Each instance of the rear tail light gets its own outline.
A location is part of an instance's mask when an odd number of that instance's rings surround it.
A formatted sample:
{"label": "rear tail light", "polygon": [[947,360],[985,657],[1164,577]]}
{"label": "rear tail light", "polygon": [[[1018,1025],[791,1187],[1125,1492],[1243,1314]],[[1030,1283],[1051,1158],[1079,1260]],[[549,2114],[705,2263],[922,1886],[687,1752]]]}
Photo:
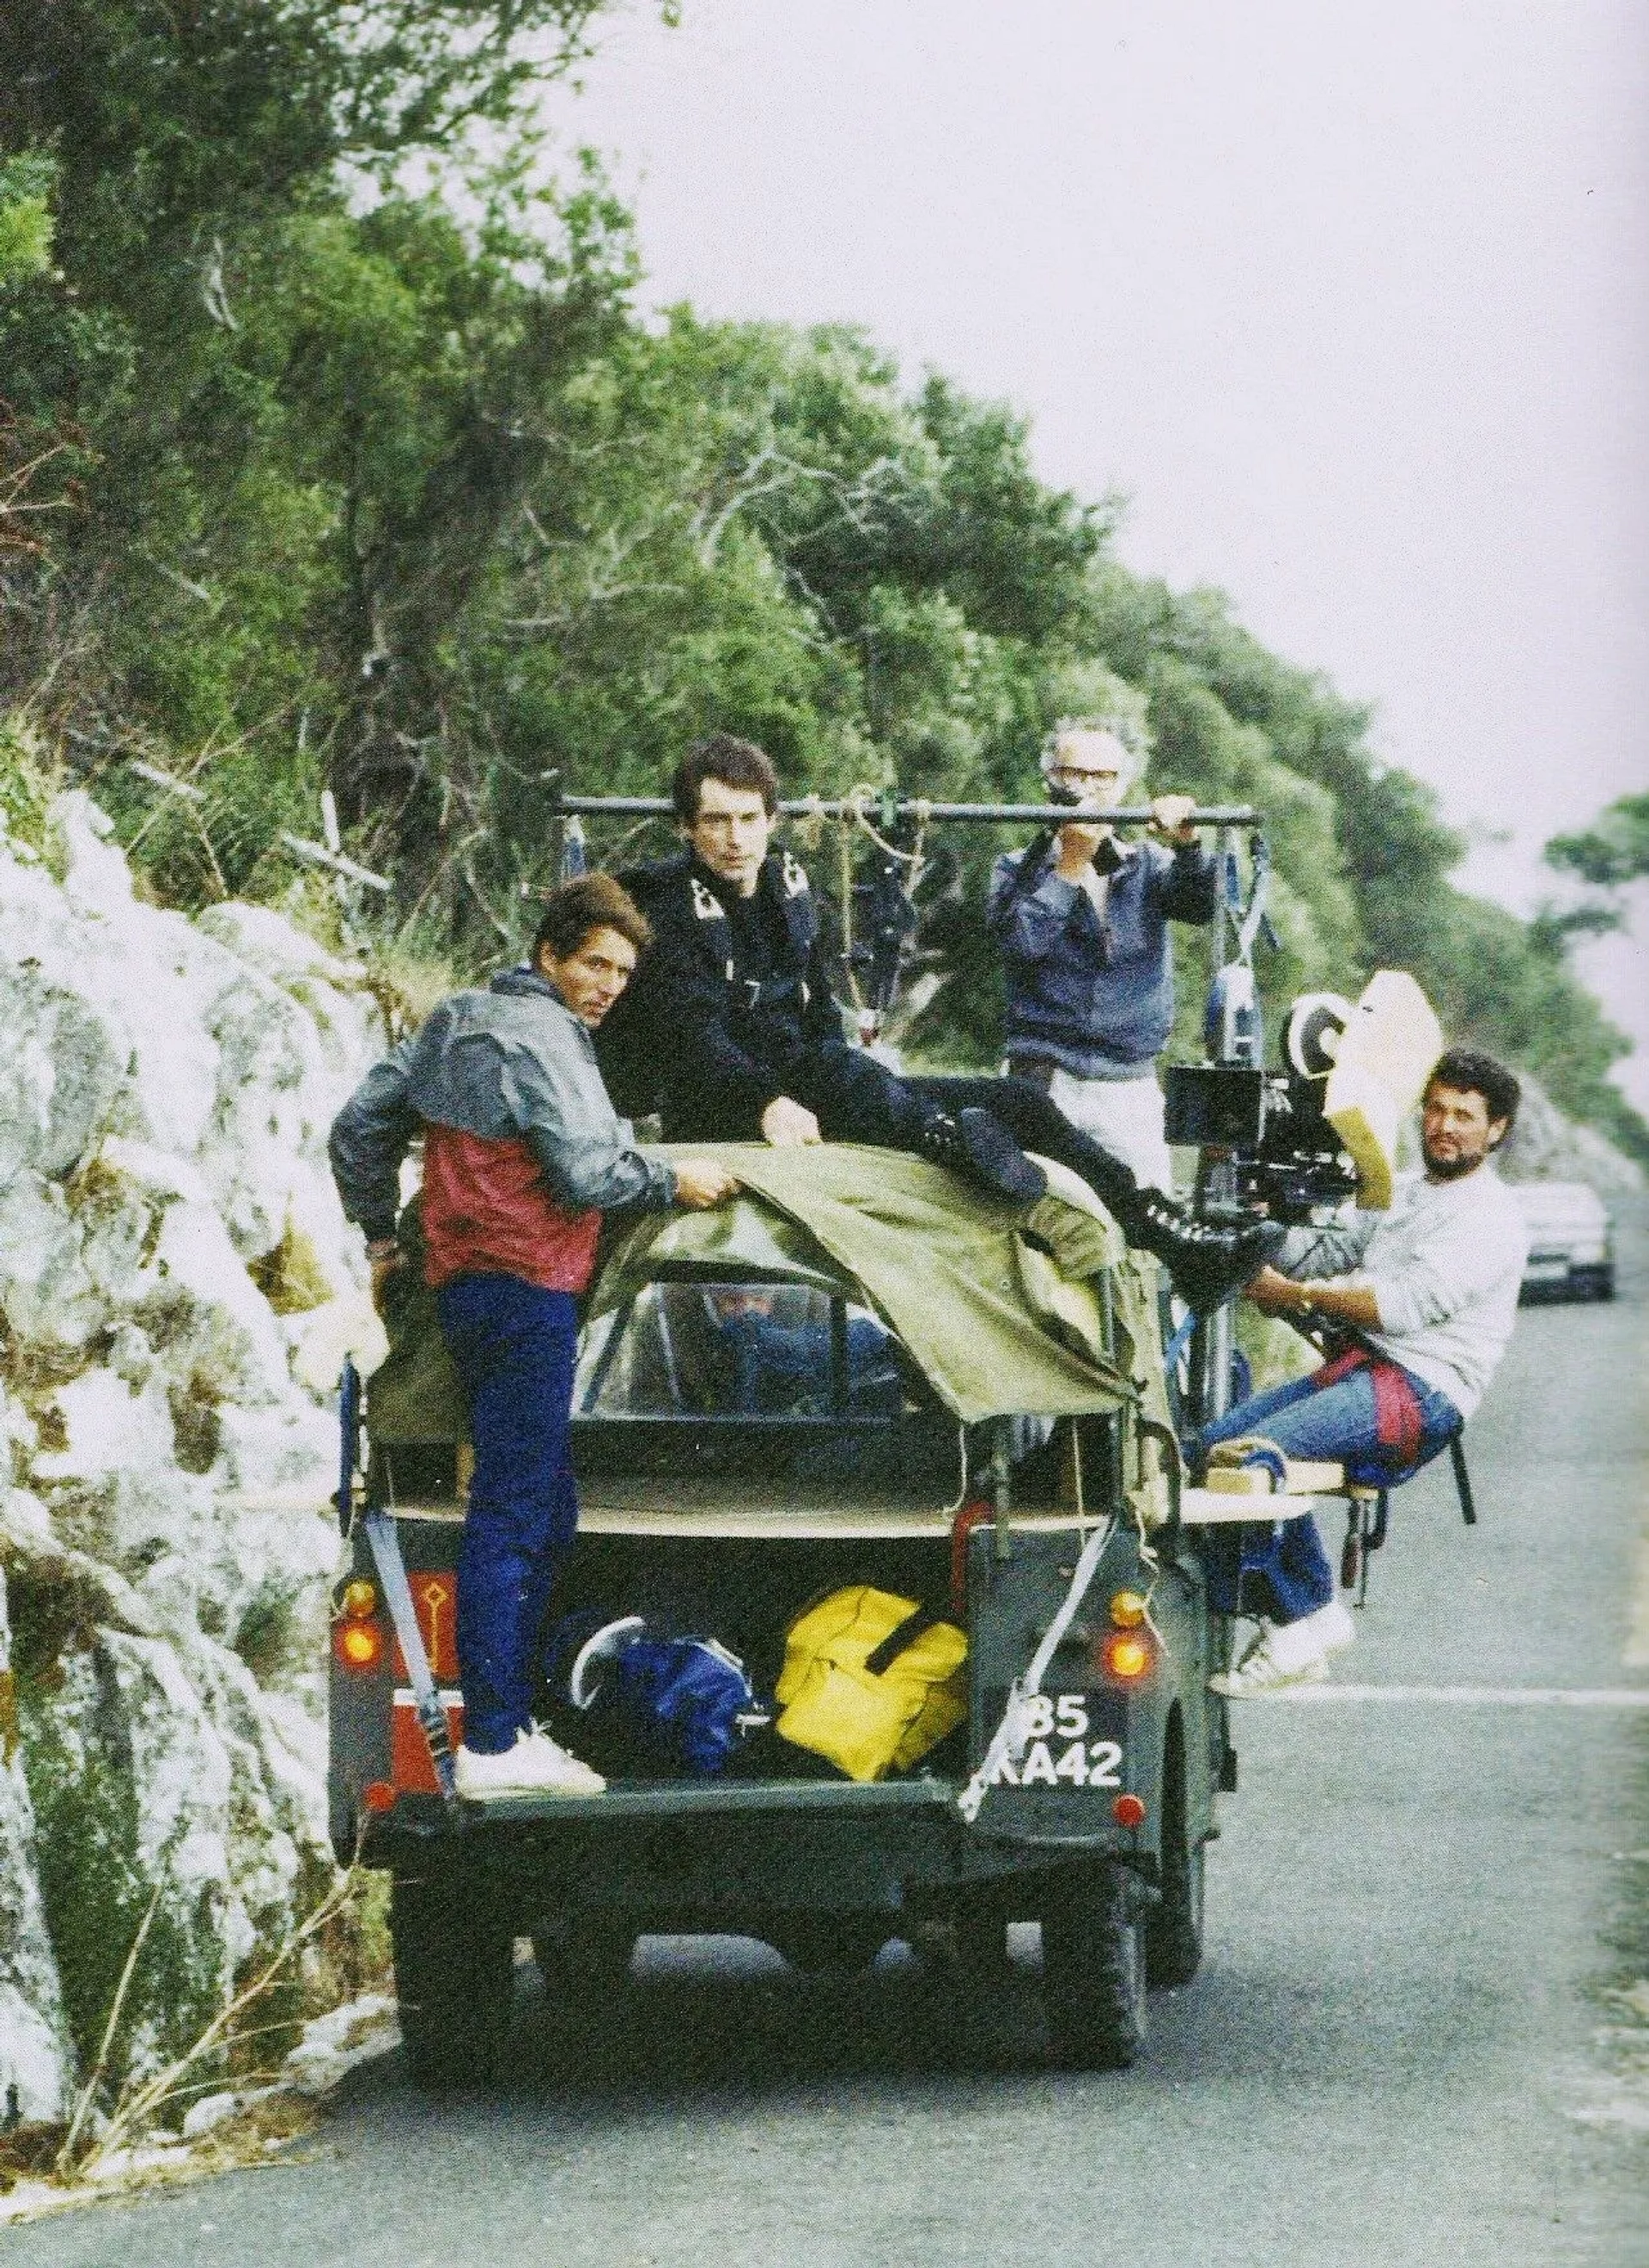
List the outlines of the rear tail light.
{"label": "rear tail light", "polygon": [[1122,1682],[1133,1682],[1149,1674],[1155,1663],[1155,1646],[1146,1630],[1115,1630],[1105,1637],[1101,1648],[1101,1659],[1104,1675]]}
{"label": "rear tail light", "polygon": [[382,1624],[373,1616],[353,1616],[345,1615],[334,1623],[332,1641],[335,1658],[345,1670],[359,1673],[375,1671],[383,1661],[385,1652],[385,1635]]}
{"label": "rear tail light", "polygon": [[1112,1803],[1113,1815],[1118,1824],[1127,1829],[1135,1829],[1143,1824],[1146,1815],[1146,1807],[1143,1800],[1137,1794],[1130,1793],[1118,1795]]}

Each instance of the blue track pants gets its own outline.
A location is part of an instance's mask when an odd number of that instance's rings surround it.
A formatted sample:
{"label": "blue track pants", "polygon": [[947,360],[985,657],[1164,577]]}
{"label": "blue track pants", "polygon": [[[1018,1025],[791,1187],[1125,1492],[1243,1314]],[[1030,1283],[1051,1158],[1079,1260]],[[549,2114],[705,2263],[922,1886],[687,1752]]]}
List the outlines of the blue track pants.
{"label": "blue track pants", "polygon": [[512,1276],[478,1274],[454,1278],[437,1294],[441,1327],[469,1407],[475,1462],[460,1558],[456,1638],[467,1747],[479,1753],[503,1753],[529,1720],[536,1674],[538,1637],[555,1578],[577,1533],[578,1506],[569,1450],[569,1421],[577,1338],[576,1311],[571,1293],[543,1289]]}

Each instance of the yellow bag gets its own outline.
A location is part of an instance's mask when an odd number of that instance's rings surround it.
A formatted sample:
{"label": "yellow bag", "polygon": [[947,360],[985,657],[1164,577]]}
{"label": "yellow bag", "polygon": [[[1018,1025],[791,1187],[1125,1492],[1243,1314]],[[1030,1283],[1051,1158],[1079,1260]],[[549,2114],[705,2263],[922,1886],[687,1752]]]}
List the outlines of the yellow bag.
{"label": "yellow bag", "polygon": [[967,1716],[966,1635],[915,1602],[867,1585],[837,1590],[804,1612],[788,1631],[784,1666],[774,1692],[784,1708],[775,1728],[784,1738],[834,1763],[857,1782],[874,1782],[892,1769],[909,1769]]}

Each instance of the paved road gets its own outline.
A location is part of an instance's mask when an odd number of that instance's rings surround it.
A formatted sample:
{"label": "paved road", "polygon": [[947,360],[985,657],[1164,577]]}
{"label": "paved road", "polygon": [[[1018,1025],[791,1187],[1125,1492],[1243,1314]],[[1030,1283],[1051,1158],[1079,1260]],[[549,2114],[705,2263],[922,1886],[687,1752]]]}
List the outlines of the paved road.
{"label": "paved road", "polygon": [[1242,1784],[1210,1866],[1209,1958],[1191,1988],[1154,1999],[1147,2058],[1126,2076],[1056,2074],[1042,2063],[1030,1933],[991,2036],[969,2069],[933,1984],[897,1953],[850,1986],[804,1984],[764,1949],[718,1940],[648,1940],[604,2040],[566,2043],[535,1984],[525,1984],[513,2065],[497,2099],[431,2107],[409,2092],[396,2058],[357,2076],[313,2161],[15,2232],[4,2242],[8,2268],[261,2268],[302,2261],[390,2268],[504,2261],[530,2268],[1250,2268],[1643,2266],[1649,2259],[1649,2146],[1583,2120],[1602,2085],[1600,1989],[1649,1964],[1621,1935],[1632,1870],[1649,1874],[1649,1711],[1489,1697],[1510,1687],[1586,1693],[1649,1683],[1623,1666],[1633,1552],[1644,1503],[1644,1240],[1619,1304],[1531,1311],[1470,1440],[1483,1520],[1466,1532],[1444,1476],[1426,1475],[1404,1495],[1361,1639],[1339,1683],[1373,1690],[1244,1705],[1239,1727]]}

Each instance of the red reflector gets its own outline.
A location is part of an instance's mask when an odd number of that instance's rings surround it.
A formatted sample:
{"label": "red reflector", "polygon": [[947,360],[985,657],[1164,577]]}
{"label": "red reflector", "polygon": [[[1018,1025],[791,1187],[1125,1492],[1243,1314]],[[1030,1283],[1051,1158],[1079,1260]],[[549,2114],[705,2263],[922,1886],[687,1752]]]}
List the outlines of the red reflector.
{"label": "red reflector", "polygon": [[383,1813],[392,1809],[396,1800],[396,1791],[391,1783],[382,1780],[374,1780],[366,1784],[362,1790],[361,1800],[365,1810],[375,1813]]}
{"label": "red reflector", "polygon": [[1143,1824],[1146,1815],[1146,1806],[1140,1797],[1133,1793],[1123,1793],[1115,1798],[1112,1807],[1114,1817],[1120,1825],[1133,1830]]}

